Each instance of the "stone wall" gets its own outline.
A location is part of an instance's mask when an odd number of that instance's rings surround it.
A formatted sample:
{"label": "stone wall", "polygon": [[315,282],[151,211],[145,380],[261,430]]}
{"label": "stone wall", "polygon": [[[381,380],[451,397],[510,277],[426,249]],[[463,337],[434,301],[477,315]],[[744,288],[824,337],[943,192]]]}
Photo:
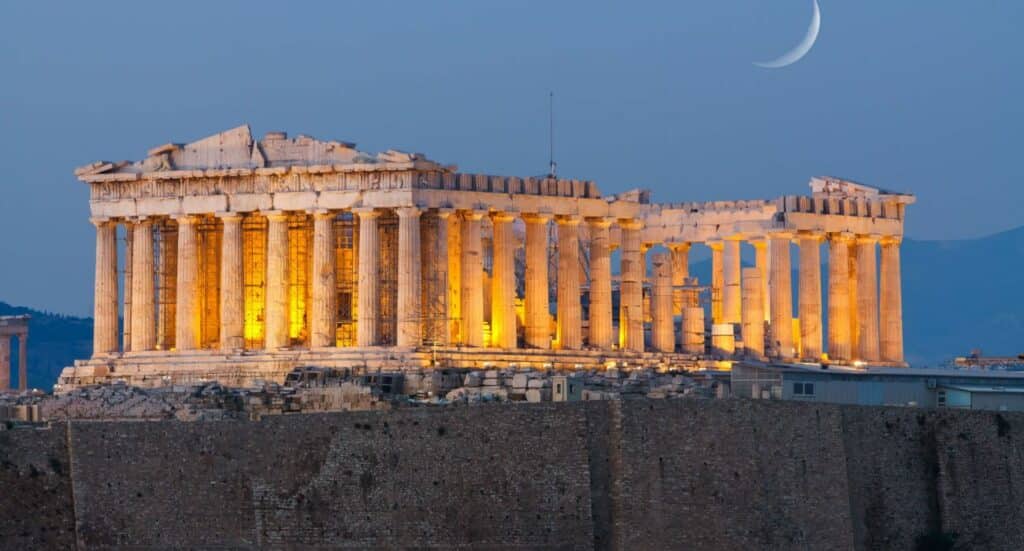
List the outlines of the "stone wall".
{"label": "stone wall", "polygon": [[1024,447],[1019,445],[1024,415],[746,401],[640,400],[631,401],[409,409],[390,412],[275,416],[256,422],[78,422],[52,425],[49,429],[0,431],[0,540],[4,547],[69,547],[76,536],[81,547],[248,547],[281,545],[354,547],[493,547],[633,549],[676,548],[845,548],[868,549],[913,548],[916,539],[926,534],[959,533],[959,542],[971,548],[1012,549],[1024,547]]}

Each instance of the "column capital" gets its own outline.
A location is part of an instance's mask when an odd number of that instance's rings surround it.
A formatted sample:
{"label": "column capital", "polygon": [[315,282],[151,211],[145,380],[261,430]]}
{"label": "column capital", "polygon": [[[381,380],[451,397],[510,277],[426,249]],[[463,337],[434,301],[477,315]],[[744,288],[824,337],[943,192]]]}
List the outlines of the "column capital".
{"label": "column capital", "polygon": [[691,247],[693,243],[687,242],[664,242],[665,247],[672,251],[688,251]]}
{"label": "column capital", "polygon": [[474,209],[465,209],[460,211],[463,217],[468,220],[479,221],[486,215],[488,211],[484,210]]}
{"label": "column capital", "polygon": [[553,219],[553,214],[545,212],[541,212],[539,213],[526,213],[521,215],[521,217],[525,223],[536,224],[545,224],[549,222]]}
{"label": "column capital", "polygon": [[884,246],[887,245],[900,245],[902,241],[903,237],[896,235],[889,235],[880,237],[880,244]]}
{"label": "column capital", "polygon": [[215,212],[214,216],[222,220],[227,221],[239,221],[243,218],[243,214],[239,212],[229,211],[223,211],[219,212]]}
{"label": "column capital", "polygon": [[705,241],[705,245],[709,247],[710,249],[715,250],[724,250],[724,240],[720,239],[713,239]]}
{"label": "column capital", "polygon": [[381,217],[381,212],[374,207],[355,207],[350,210],[357,215],[361,219],[373,219]]}
{"label": "column capital", "polygon": [[755,235],[747,238],[747,242],[756,249],[767,248],[768,242],[768,238],[764,235]]}
{"label": "column capital", "polygon": [[881,236],[876,234],[868,234],[864,235],[857,235],[856,240],[857,244],[876,244],[881,240]]}
{"label": "column capital", "polygon": [[773,231],[768,233],[766,237],[771,240],[772,239],[779,239],[792,240],[795,236],[794,232],[790,231]]}
{"label": "column capital", "polygon": [[397,207],[394,209],[398,217],[404,219],[419,218],[422,213],[422,209],[416,206],[404,206],[402,207]]}
{"label": "column capital", "polygon": [[807,230],[801,230],[797,232],[797,240],[815,240],[819,242],[823,241],[826,237],[824,233],[822,232]]}
{"label": "column capital", "polygon": [[261,212],[269,221],[285,221],[288,216],[286,212],[279,210],[270,210]]}
{"label": "column capital", "polygon": [[199,222],[199,218],[197,215],[189,214],[176,214],[171,216],[171,217],[179,226],[185,224],[195,224]]}
{"label": "column capital", "polygon": [[724,241],[741,241],[741,242],[746,240],[746,236],[740,233],[731,234],[726,236],[721,239]]}
{"label": "column capital", "polygon": [[833,232],[827,234],[828,240],[834,242],[843,242],[848,243],[853,241],[855,237],[854,233],[846,232]]}
{"label": "column capital", "polygon": [[138,216],[128,217],[127,216],[125,220],[134,224],[153,224],[154,217],[150,215],[140,215]]}
{"label": "column capital", "polygon": [[437,217],[442,220],[446,220],[456,211],[452,208],[443,207],[435,209]]}
{"label": "column capital", "polygon": [[94,226],[99,227],[107,225],[114,222],[110,217],[90,217],[89,220]]}
{"label": "column capital", "polygon": [[493,222],[512,222],[516,217],[517,213],[513,212],[505,211],[494,211],[490,213],[490,217]]}
{"label": "column capital", "polygon": [[609,228],[614,221],[614,219],[610,217],[584,217],[587,224],[593,227],[602,229]]}
{"label": "column capital", "polygon": [[555,217],[556,223],[560,226],[578,226],[581,221],[580,217],[576,215],[559,215]]}
{"label": "column capital", "polygon": [[643,222],[636,218],[618,218],[618,224],[621,229],[639,230],[643,228]]}
{"label": "column capital", "polygon": [[327,219],[335,217],[336,215],[335,211],[329,209],[323,208],[312,208],[306,210],[306,213],[310,214],[316,219]]}

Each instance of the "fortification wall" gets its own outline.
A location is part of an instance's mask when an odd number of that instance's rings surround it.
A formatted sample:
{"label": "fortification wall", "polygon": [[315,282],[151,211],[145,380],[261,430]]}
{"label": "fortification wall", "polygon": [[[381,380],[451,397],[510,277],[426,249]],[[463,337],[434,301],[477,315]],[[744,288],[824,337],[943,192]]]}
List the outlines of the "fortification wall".
{"label": "fortification wall", "polygon": [[0,480],[5,491],[0,501],[0,542],[31,547],[69,547],[75,538],[86,548],[299,545],[349,547],[523,547],[647,549],[662,548],[912,548],[917,537],[928,533],[957,532],[961,542],[975,548],[1016,549],[1024,546],[1024,448],[1019,443],[1024,415],[839,406],[755,401],[640,400],[567,404],[505,405],[367,413],[278,416],[255,422],[76,422],[36,431],[0,431]]}

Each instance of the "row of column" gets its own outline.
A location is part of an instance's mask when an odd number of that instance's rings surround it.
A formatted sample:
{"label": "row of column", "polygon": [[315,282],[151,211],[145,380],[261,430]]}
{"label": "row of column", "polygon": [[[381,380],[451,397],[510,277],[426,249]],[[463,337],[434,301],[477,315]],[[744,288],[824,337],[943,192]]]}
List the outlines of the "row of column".
{"label": "row of column", "polygon": [[[826,239],[829,244],[828,332],[828,357],[835,360],[861,360],[867,362],[903,362],[901,279],[898,237],[856,236],[846,233],[823,234],[807,232],[790,233],[778,232],[750,242],[756,250],[756,268],[741,270],[739,238],[711,242],[712,258],[712,319],[715,324],[739,324],[742,328],[743,341],[749,352],[759,355],[819,361],[824,354],[821,266],[820,246]],[[798,324],[793,323],[790,245],[794,241],[799,249],[797,313]],[[763,330],[754,329],[756,318],[763,315],[768,322],[769,346],[767,352],[762,349]],[[881,267],[877,265],[877,245],[881,246]],[[800,334],[793,334],[795,325]]]}

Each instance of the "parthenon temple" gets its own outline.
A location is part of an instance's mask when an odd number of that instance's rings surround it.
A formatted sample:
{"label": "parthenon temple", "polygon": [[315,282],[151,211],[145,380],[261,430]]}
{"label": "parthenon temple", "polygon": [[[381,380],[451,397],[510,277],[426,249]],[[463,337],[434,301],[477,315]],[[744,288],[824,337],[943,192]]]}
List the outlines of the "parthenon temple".
{"label": "parthenon temple", "polygon": [[[418,154],[389,150],[372,156],[348,143],[270,132],[257,141],[246,125],[188,144],[171,143],[151,149],[143,161],[95,162],[74,172],[90,188],[91,221],[96,231],[94,353],[64,370],[59,382],[66,387],[116,379],[143,386],[207,379],[242,385],[257,379],[280,381],[294,367],[313,365],[332,367],[489,367],[526,366],[577,369],[611,365],[725,368],[735,360],[903,366],[900,246],[906,207],[915,197],[830,177],[811,178],[809,195],[762,200],[654,203],[645,189],[603,196],[594,182],[553,177],[513,177],[463,173]],[[690,250],[695,244],[710,248],[712,266],[710,282],[690,276]],[[821,247],[827,247],[827,266],[823,270]]]}

